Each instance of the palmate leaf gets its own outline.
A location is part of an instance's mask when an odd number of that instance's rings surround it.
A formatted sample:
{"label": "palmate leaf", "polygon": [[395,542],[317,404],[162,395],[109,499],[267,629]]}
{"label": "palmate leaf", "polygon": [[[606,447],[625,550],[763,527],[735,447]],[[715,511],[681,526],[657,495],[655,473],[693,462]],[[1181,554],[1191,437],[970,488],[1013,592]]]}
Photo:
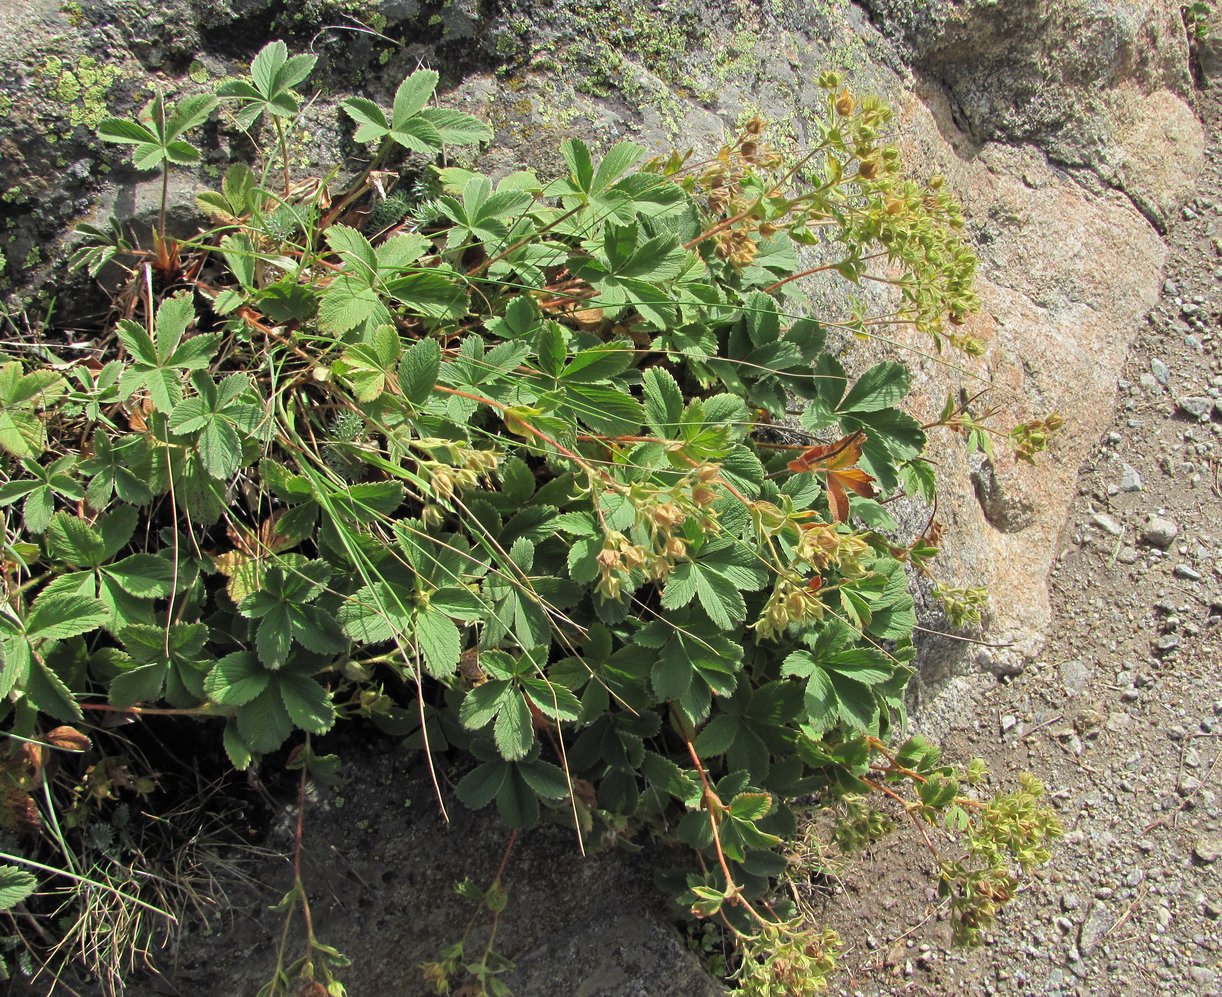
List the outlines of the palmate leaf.
{"label": "palmate leaf", "polygon": [[816,472],[821,475],[825,483],[829,512],[835,522],[846,522],[850,509],[848,495],[850,491],[863,498],[872,499],[878,494],[874,486],[874,477],[856,466],[862,455],[867,439],[865,433],[855,432],[833,443],[810,447],[786,466],[795,473]]}
{"label": "palmate leaf", "polygon": [[837,407],[837,411],[842,414],[861,414],[894,407],[907,395],[910,385],[910,371],[905,365],[891,361],[885,361],[868,369],[856,382]]}
{"label": "palmate leaf", "polygon": [[306,79],[316,64],[316,57],[307,55],[288,56],[288,50],[284,41],[273,41],[264,46],[252,61],[250,81],[234,80],[223,82],[217,89],[218,96],[233,100],[239,104],[238,121],[243,128],[249,128],[265,113],[278,117],[292,117],[299,109],[299,96],[292,90]]}
{"label": "palmate leaf", "polygon": [[465,727],[478,731],[493,722],[495,744],[501,756],[510,761],[521,759],[528,753],[535,740],[530,714],[517,683],[510,680],[500,680],[486,683],[470,691],[460,707],[460,717]]}
{"label": "palmate leaf", "polygon": [[755,591],[767,584],[768,575],[755,552],[745,544],[719,540],[709,543],[692,559],[679,564],[669,579],[662,594],[662,605],[668,609],[679,609],[698,599],[701,607],[719,629],[730,630],[746,618],[746,605],[741,593],[745,591]]}
{"label": "palmate leaf", "polygon": [[205,691],[212,702],[228,706],[242,706],[252,701],[265,690],[270,680],[270,673],[261,667],[255,655],[243,651],[229,654],[218,660],[205,680]]}
{"label": "palmate leaf", "polygon": [[417,613],[414,619],[414,634],[423,655],[425,667],[429,674],[438,679],[447,678],[457,672],[461,650],[461,638],[458,628],[450,617],[433,605],[426,610]]}
{"label": "palmate leaf", "polygon": [[192,294],[184,292],[164,300],[158,308],[153,336],[136,322],[123,319],[117,326],[118,337],[130,356],[131,362],[120,377],[119,389],[125,397],[145,387],[158,410],[168,413],[183,398],[183,374],[205,368],[218,347],[219,335],[205,332],[183,342],[184,332],[195,319]]}
{"label": "palmate leaf", "polygon": [[266,752],[276,749],[290,735],[294,727],[316,734],[326,733],[333,726],[336,714],[328,692],[317,680],[297,670],[270,671],[250,652],[236,652],[216,661],[205,681],[205,690],[210,700],[220,705],[239,707],[236,730],[244,747],[253,752]]}
{"label": "palmate leaf", "polygon": [[333,370],[345,378],[352,388],[356,401],[363,404],[374,401],[382,395],[385,390],[403,351],[402,344],[397,332],[392,326],[383,325],[366,334],[365,341],[346,350],[339,364],[333,365]]}
{"label": "palmate leaf", "polygon": [[881,595],[873,603],[868,632],[875,637],[885,640],[900,641],[910,637],[916,625],[915,603],[909,590],[907,576],[901,563],[882,559],[872,564],[872,571],[886,578],[886,584]]}
{"label": "palmate leaf", "polygon": [[697,752],[706,757],[725,754],[731,771],[745,770],[757,781],[765,778],[769,772],[773,755],[784,753],[792,736],[788,725],[801,711],[801,693],[794,684],[779,681],[766,683],[752,689],[748,683],[740,683],[733,698],[719,700],[719,711],[701,731],[696,740]]}
{"label": "palmate leaf", "polygon": [[561,769],[550,763],[539,760],[534,753],[522,761],[511,762],[489,757],[464,777],[456,787],[456,794],[465,805],[472,809],[482,809],[495,799],[500,816],[509,825],[516,828],[528,828],[537,823],[539,815],[539,798],[560,800],[568,795],[568,784]]}
{"label": "palmate leaf", "polygon": [[[466,728],[479,731],[492,722],[495,744],[502,758],[513,761],[525,758],[535,743],[534,725],[524,695],[524,683],[531,682],[538,669],[537,661],[545,658],[547,649],[544,645],[514,658],[502,652],[490,652],[482,656],[481,665],[490,677],[488,681],[470,690],[460,706],[459,716]],[[551,688],[546,682],[540,682],[542,688],[535,687],[530,690],[546,698],[550,707],[552,702]],[[565,697],[565,711],[569,712],[575,701]]]}
{"label": "palmate leaf", "polygon": [[650,674],[650,683],[656,698],[677,703],[695,720],[702,720],[707,713],[711,695],[730,696],[735,689],[742,660],[742,646],[724,635],[710,632],[707,623],[696,613],[671,615],[667,621],[654,621],[635,634],[635,643],[657,651]]}
{"label": "palmate leaf", "polygon": [[198,150],[180,137],[183,133],[203,124],[210,116],[217,105],[217,98],[209,93],[182,98],[176,105],[167,106],[159,88],[154,97],[141,114],[139,122],[128,119],[105,118],[98,124],[97,133],[104,141],[133,146],[133,162],[137,169],[144,170],[154,169],[163,164],[193,165],[199,158]]}
{"label": "palmate leaf", "polygon": [[474,144],[492,137],[491,129],[483,122],[462,112],[425,106],[434,94],[439,77],[435,71],[420,69],[404,80],[396,91],[390,115],[371,100],[359,97],[346,99],[341,106],[358,126],[354,136],[355,141],[363,143],[388,139],[412,151],[428,155],[440,152],[444,144]]}
{"label": "palmate leaf", "polygon": [[346,645],[334,619],[311,604],[322,593],[330,577],[331,569],[325,561],[317,560],[295,563],[285,559],[267,566],[260,589],[244,598],[238,606],[239,612],[246,617],[259,620],[256,632],[256,646],[260,660],[270,669],[279,670],[288,659],[292,643],[296,641],[308,650],[323,654],[336,653]]}
{"label": "palmate leaf", "polygon": [[245,398],[252,393],[252,383],[246,374],[231,374],[217,385],[208,374],[197,372],[190,380],[197,394],[175,405],[169,419],[169,428],[178,434],[195,433],[199,459],[207,474],[218,480],[229,480],[243,464],[243,439],[254,435],[263,419],[262,409]]}
{"label": "palmate leaf", "polygon": [[347,332],[364,324],[372,328],[391,324],[392,317],[384,299],[390,299],[419,313],[435,318],[456,317],[466,311],[466,292],[458,274],[445,268],[435,267],[410,272],[412,265],[428,246],[428,241],[418,235],[402,234],[389,239],[375,250],[361,234],[346,226],[336,225],[327,230],[327,241],[343,261],[343,269],[331,282],[321,298],[319,317],[325,328],[335,332]]}
{"label": "palmate leaf", "polygon": [[26,374],[20,361],[12,361],[0,365],[0,449],[20,458],[39,456],[46,445],[45,423],[41,410],[55,402],[67,389],[67,384],[63,377],[51,370],[36,370]]}
{"label": "palmate leaf", "polygon": [[165,626],[134,624],[123,627],[118,636],[135,667],[111,680],[109,698],[112,705],[125,707],[157,700],[164,693],[173,705],[185,707],[204,697],[204,677],[213,662],[204,650],[209,634],[208,627],[201,623],[172,623]]}
{"label": "palmate leaf", "polygon": [[460,200],[452,197],[441,197],[437,205],[455,224],[447,236],[447,246],[452,249],[471,240],[489,243],[500,243],[508,236],[509,220],[518,218],[534,201],[530,193],[515,189],[500,190],[494,194],[489,180],[481,175],[473,175],[467,182]]}
{"label": "palmate leaf", "polygon": [[141,435],[131,434],[114,439],[104,429],[98,428],[94,431],[91,455],[80,462],[81,475],[91,478],[85,496],[90,506],[95,509],[104,509],[114,496],[131,505],[145,505],[153,500],[153,492],[149,485],[152,475],[152,448],[147,438]]}
{"label": "palmate leaf", "polygon": [[[612,217],[622,223],[632,223],[635,219],[634,191],[629,183],[635,178],[623,176],[644,154],[644,147],[630,142],[621,142],[612,147],[596,169],[588,145],[578,137],[561,142],[561,151],[571,173],[549,185],[543,192],[551,196],[560,196],[566,209],[583,205],[585,209],[567,228],[575,232],[584,232],[587,226],[592,227]],[[664,186],[655,176],[647,179],[647,188],[654,189]]]}
{"label": "palmate leaf", "polygon": [[821,734],[841,723],[853,730],[876,733],[880,706],[873,688],[891,680],[899,663],[877,648],[850,646],[839,650],[821,653],[818,647],[814,653],[802,650],[793,652],[784,660],[783,675],[807,678],[804,723],[810,731]]}
{"label": "palmate leaf", "polygon": [[10,865],[2,865],[0,869],[0,911],[9,911],[24,901],[35,892],[38,886],[38,879],[29,872]]}

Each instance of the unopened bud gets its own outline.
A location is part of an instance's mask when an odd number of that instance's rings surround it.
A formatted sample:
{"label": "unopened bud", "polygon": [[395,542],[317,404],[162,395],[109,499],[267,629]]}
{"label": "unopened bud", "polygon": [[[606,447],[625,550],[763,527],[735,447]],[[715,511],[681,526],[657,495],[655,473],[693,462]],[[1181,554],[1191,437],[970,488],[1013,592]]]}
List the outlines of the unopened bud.
{"label": "unopened bud", "polygon": [[842,116],[847,116],[851,114],[855,106],[855,101],[847,89],[842,91],[835,101],[835,108],[838,114]]}
{"label": "unopened bud", "polygon": [[645,557],[644,553],[640,547],[635,545],[629,545],[622,548],[621,555],[624,565],[629,569],[635,569],[641,567],[645,562]]}
{"label": "unopened bud", "polygon": [[787,518],[780,508],[772,503],[764,501],[757,501],[753,507],[761,526],[766,530],[772,531],[782,528],[787,523]]}
{"label": "unopened bud", "polygon": [[681,524],[686,517],[682,509],[676,504],[672,502],[663,502],[654,507],[652,511],[652,518],[655,524],[662,529],[669,530]]}
{"label": "unopened bud", "polygon": [[619,551],[615,547],[604,546],[595,558],[603,568],[609,571],[617,570],[621,564],[621,556]]}

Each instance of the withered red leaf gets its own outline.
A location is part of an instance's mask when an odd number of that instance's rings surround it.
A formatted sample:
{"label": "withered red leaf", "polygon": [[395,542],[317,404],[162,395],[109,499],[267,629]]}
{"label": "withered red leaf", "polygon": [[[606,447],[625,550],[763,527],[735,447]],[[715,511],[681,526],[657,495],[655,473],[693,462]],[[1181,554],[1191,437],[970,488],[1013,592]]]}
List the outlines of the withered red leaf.
{"label": "withered red leaf", "polygon": [[863,498],[874,498],[878,494],[873,485],[875,479],[865,471],[855,466],[860,459],[866,438],[864,432],[857,431],[831,444],[813,446],[804,451],[798,458],[788,463],[788,468],[795,473],[810,472],[821,474],[825,479],[829,508],[835,522],[845,522],[849,513],[848,490]]}
{"label": "withered red leaf", "polygon": [[65,725],[53,729],[44,735],[45,740],[51,745],[62,750],[81,752],[87,751],[91,746],[91,741],[89,737],[72,727]]}

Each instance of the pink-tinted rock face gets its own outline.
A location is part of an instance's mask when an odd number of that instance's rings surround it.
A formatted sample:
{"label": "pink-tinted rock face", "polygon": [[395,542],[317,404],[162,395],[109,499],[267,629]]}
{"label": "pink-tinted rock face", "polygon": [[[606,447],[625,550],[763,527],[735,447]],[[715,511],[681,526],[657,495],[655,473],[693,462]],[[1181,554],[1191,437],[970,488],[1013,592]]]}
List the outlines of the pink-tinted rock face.
{"label": "pink-tinted rock face", "polygon": [[1184,152],[1186,103],[1191,91],[1188,44],[1178,2],[1171,0],[1108,0],[1104,2],[941,0],[867,0],[877,26],[901,41],[918,76],[941,89],[949,98],[948,109],[959,127],[978,140],[1036,144],[1058,163],[1094,172],[1104,183],[1127,192],[1139,209],[1161,225],[1186,191],[1185,178],[1194,177],[1200,162],[1190,155],[1185,162],[1159,160],[1158,153],[1170,146]]}
{"label": "pink-tinted rock face", "polygon": [[[966,217],[984,222],[979,287],[982,308],[970,325],[987,346],[981,361],[963,363],[970,372],[991,375],[994,385],[985,404],[1000,406],[997,422],[1005,427],[1052,410],[1060,413],[1067,423],[1051,451],[1032,466],[1017,460],[1000,444],[994,462],[969,461],[960,437],[935,429],[934,446],[943,485],[938,515],[949,529],[944,564],[961,584],[985,584],[992,594],[989,642],[1012,646],[990,649],[978,658],[996,671],[1013,670],[1038,651],[1050,620],[1045,576],[1060,550],[1059,540],[1080,466],[1109,422],[1119,375],[1132,337],[1156,298],[1165,246],[1150,223],[1120,191],[1088,190],[1034,148],[991,143],[952,150],[939,101],[913,98],[904,105],[902,131],[910,155],[943,171],[964,205]],[[1188,107],[1163,91],[1144,100],[1165,111],[1156,128],[1180,141],[1161,143],[1182,164],[1159,194],[1172,199],[1200,161],[1201,135]],[[951,387],[972,389],[972,380],[938,362],[909,358],[919,372],[912,403],[931,420]]]}

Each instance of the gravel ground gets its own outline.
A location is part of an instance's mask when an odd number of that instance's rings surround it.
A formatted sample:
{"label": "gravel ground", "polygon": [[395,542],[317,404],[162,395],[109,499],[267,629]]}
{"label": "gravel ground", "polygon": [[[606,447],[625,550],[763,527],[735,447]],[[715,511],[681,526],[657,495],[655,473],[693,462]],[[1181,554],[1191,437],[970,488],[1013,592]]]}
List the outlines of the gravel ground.
{"label": "gravel ground", "polygon": [[[1045,781],[1067,832],[1050,865],[1031,878],[980,950],[951,950],[945,915],[928,887],[927,853],[910,841],[885,843],[848,864],[822,915],[853,942],[835,989],[844,994],[1222,994],[1222,465],[1222,151],[1222,97],[1203,94],[1201,111],[1211,132],[1208,163],[1196,195],[1172,229],[1164,295],[1131,349],[1112,426],[1080,473],[1077,500],[1062,537],[1062,552],[1053,573],[1054,626],[1042,659],[1006,685],[981,677],[958,680],[920,713],[919,726],[942,740],[948,760],[982,756],[1000,787],[1012,786],[1018,771],[1030,771]],[[899,866],[899,881],[877,865]]]}

